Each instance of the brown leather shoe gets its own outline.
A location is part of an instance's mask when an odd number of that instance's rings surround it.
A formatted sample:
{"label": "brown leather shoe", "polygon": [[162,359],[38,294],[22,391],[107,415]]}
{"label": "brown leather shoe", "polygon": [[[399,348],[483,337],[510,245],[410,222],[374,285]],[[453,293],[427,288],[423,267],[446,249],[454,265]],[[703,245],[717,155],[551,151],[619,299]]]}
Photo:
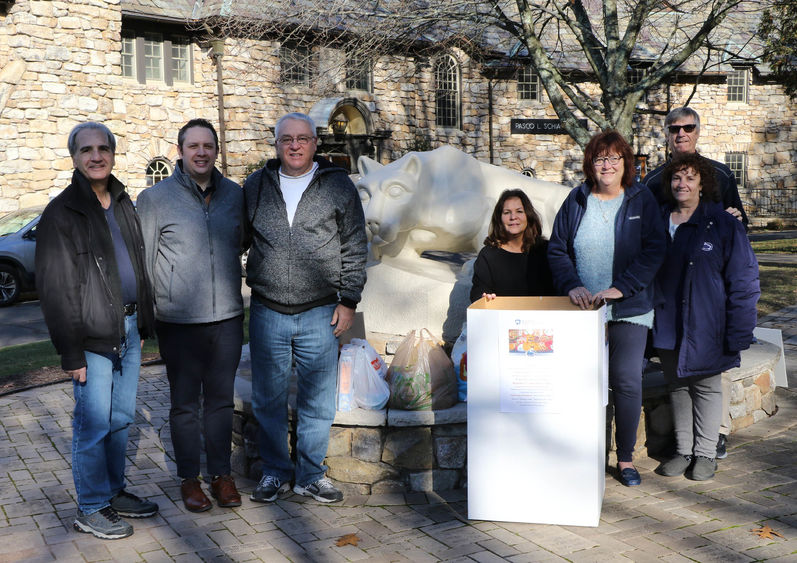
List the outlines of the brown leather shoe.
{"label": "brown leather shoe", "polygon": [[212,480],[211,485],[211,493],[220,507],[234,507],[241,506],[241,497],[236,488],[235,482],[231,475],[221,475]]}
{"label": "brown leather shoe", "polygon": [[193,512],[202,512],[210,509],[213,505],[202,489],[200,481],[196,478],[182,480],[181,491],[182,499],[187,510]]}

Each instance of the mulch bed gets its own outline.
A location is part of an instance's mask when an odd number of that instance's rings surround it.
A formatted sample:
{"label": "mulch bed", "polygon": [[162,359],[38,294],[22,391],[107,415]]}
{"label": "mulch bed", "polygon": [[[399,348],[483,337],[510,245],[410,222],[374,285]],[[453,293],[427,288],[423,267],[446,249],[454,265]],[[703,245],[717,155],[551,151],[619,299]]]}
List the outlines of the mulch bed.
{"label": "mulch bed", "polygon": [[[64,382],[70,379],[59,366],[38,368],[21,374],[9,376],[0,383],[0,396],[47,385]],[[146,354],[142,356],[142,364],[151,364],[159,361],[159,355],[155,354]]]}

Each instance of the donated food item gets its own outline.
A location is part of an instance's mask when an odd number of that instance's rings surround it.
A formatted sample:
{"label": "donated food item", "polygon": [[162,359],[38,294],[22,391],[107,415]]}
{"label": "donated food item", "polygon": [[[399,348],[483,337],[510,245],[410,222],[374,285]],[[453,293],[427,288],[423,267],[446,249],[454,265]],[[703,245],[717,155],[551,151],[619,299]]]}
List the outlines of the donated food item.
{"label": "donated food item", "polygon": [[344,412],[352,410],[354,403],[353,398],[352,375],[354,363],[357,351],[357,347],[350,344],[343,346],[341,351],[338,366],[337,394],[336,403],[337,410]]}
{"label": "donated food item", "polygon": [[401,343],[388,370],[388,381],[390,385],[390,407],[405,410],[436,410],[449,408],[457,402],[457,382],[452,361],[445,353],[440,344],[426,328],[417,333],[413,330]]}

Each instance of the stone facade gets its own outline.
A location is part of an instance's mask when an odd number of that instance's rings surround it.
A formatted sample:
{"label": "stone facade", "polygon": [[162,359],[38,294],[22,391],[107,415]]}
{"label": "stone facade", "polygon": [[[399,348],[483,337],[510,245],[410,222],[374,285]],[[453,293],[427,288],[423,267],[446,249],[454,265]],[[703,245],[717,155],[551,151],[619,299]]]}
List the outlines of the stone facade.
{"label": "stone facade", "polygon": [[[149,80],[145,84],[122,76],[122,33],[129,28],[170,26],[192,36],[180,23],[135,20],[124,14],[126,0],[16,0],[0,18],[0,159],[0,212],[43,203],[67,185],[73,168],[66,147],[66,135],[75,124],[90,119],[106,122],[118,137],[115,173],[135,195],[146,187],[145,167],[156,158],[175,162],[177,129],[190,118],[203,117],[218,123],[217,74],[210,46],[194,37],[191,44],[193,80],[168,86],[163,81]],[[242,182],[248,167],[273,154],[271,126],[286,111],[310,112],[323,98],[354,98],[367,113],[372,131],[387,132],[380,153],[382,162],[398,159],[405,152],[449,143],[486,162],[490,159],[492,138],[493,163],[515,169],[532,168],[540,179],[575,185],[581,178],[582,149],[566,135],[520,135],[509,132],[511,118],[557,118],[543,91],[539,101],[519,100],[515,79],[486,79],[479,63],[457,48],[448,50],[460,67],[461,123],[459,128],[436,127],[432,61],[385,55],[374,61],[372,92],[344,90],[341,69],[341,53],[327,48],[319,50],[320,77],[311,89],[280,83],[279,41],[227,40],[222,63],[228,166],[228,176]],[[793,125],[795,106],[777,85],[762,82],[749,76],[749,102],[728,103],[723,76],[701,83],[690,103],[704,117],[699,149],[708,156],[722,161],[726,152],[739,151],[747,153],[747,187],[796,188],[797,129]],[[656,166],[665,158],[661,115],[639,114],[636,124],[635,150],[648,156],[648,169]],[[647,108],[662,110],[684,104],[692,90],[691,84],[677,83],[648,94]],[[489,130],[490,90],[493,104],[492,135]]]}

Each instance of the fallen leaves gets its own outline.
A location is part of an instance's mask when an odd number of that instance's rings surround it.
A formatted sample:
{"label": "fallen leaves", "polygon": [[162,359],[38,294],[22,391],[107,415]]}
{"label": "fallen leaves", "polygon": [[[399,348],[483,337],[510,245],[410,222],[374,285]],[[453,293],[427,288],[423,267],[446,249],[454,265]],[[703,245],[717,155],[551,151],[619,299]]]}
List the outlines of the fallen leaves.
{"label": "fallen leaves", "polygon": [[346,534],[342,536],[336,541],[336,546],[341,547],[347,545],[357,546],[360,539],[356,534],[350,533],[351,534]]}
{"label": "fallen leaves", "polygon": [[769,526],[766,525],[760,528],[749,530],[756,534],[759,538],[766,539],[775,539],[775,536],[782,538],[785,538],[783,536]]}

